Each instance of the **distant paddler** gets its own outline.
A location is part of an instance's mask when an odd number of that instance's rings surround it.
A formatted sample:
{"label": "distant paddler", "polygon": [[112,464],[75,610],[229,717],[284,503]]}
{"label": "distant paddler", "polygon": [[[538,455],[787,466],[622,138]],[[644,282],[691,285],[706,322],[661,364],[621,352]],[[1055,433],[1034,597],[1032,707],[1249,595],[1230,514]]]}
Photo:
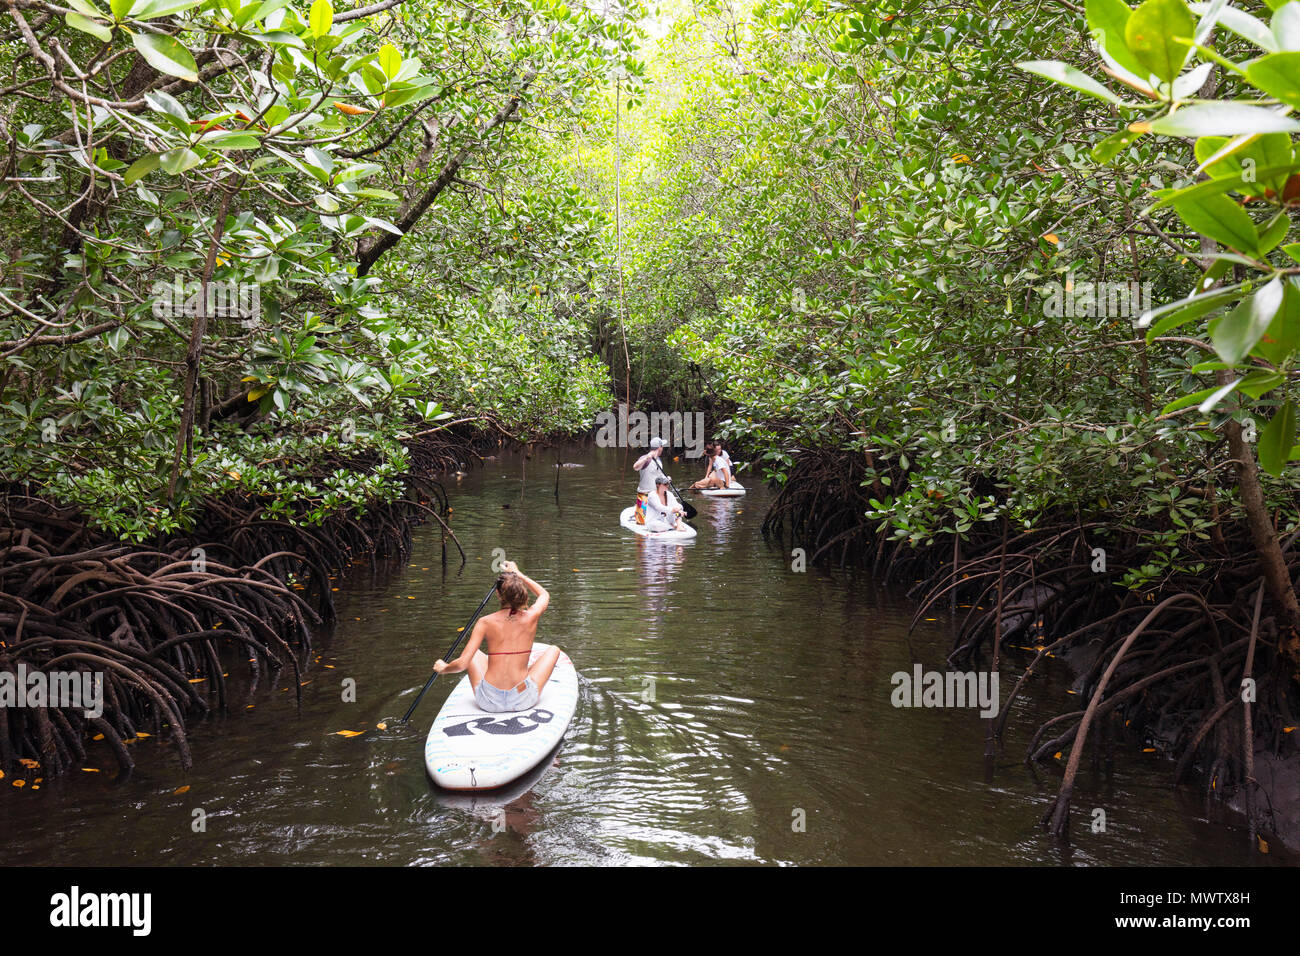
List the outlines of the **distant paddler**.
{"label": "distant paddler", "polygon": [[729,459],[717,443],[711,442],[706,445],[705,454],[708,463],[705,477],[692,485],[692,489],[726,489],[730,487],[732,479]]}

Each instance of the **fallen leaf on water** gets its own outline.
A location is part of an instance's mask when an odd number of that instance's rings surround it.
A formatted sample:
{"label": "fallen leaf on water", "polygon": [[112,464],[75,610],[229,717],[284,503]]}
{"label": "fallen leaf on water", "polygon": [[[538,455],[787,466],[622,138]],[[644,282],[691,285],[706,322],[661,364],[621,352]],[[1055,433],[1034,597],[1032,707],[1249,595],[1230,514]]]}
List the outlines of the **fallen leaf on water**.
{"label": "fallen leaf on water", "polygon": [[1142,752],[1147,753],[1151,753],[1155,752],[1155,748],[1149,748],[1143,748]]}
{"label": "fallen leaf on water", "polygon": [[190,785],[185,785],[178,788],[173,791],[174,795],[184,794],[190,790]]}
{"label": "fallen leaf on water", "polygon": [[1293,725],[1289,727],[1284,727],[1282,732],[1290,733],[1296,729]]}
{"label": "fallen leaf on water", "polygon": [[255,705],[251,704],[247,705],[245,709],[253,709]]}
{"label": "fallen leaf on water", "polygon": [[152,736],[151,734],[144,732],[136,732],[136,738],[148,738]]}
{"label": "fallen leaf on water", "polygon": [[1257,839],[1260,852],[1267,854],[1269,851],[1269,844],[1261,837],[1257,835]]}
{"label": "fallen leaf on water", "polygon": [[207,679],[205,678],[194,678],[187,681],[193,684],[203,682]]}
{"label": "fallen leaf on water", "polygon": [[16,787],[22,788],[21,787],[25,786],[25,781],[21,779],[15,779],[12,784],[15,788]]}
{"label": "fallen leaf on water", "polygon": [[334,669],[335,665],[324,665],[322,666],[328,669]]}
{"label": "fallen leaf on water", "polygon": [[105,739],[105,735],[101,733],[96,735],[91,739],[94,741],[101,741]]}
{"label": "fallen leaf on water", "polygon": [[84,767],[80,769],[84,772],[101,772],[100,768]]}
{"label": "fallen leaf on water", "polygon": [[362,734],[364,732],[347,730],[341,730],[343,731],[333,732],[332,735],[337,735],[347,737],[354,737]]}
{"label": "fallen leaf on water", "polygon": [[40,767],[39,761],[29,758],[19,758],[19,762],[25,767],[29,769],[35,769]]}
{"label": "fallen leaf on water", "polygon": [[1059,751],[1054,754],[1054,759],[1061,759],[1062,755],[1062,751]]}
{"label": "fallen leaf on water", "polygon": [[386,722],[381,722],[376,725],[378,729],[386,730],[388,726]]}

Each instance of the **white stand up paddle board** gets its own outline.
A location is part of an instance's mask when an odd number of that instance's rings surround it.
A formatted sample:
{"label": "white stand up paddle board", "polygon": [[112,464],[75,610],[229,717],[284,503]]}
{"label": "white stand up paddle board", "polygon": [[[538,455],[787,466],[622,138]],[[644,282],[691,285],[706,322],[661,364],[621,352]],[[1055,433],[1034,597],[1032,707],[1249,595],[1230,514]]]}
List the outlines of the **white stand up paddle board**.
{"label": "white stand up paddle board", "polygon": [[[425,757],[426,770],[438,786],[451,790],[487,790],[501,787],[526,774],[553,751],[563,737],[576,709],[578,694],[577,673],[568,655],[562,652],[536,706],[525,711],[493,713],[482,710],[476,703],[468,675],[462,678],[447,699],[433,723],[426,740]],[[534,642],[529,661],[530,666],[550,645]]]}
{"label": "white stand up paddle board", "polygon": [[700,489],[703,495],[711,497],[738,497],[746,494],[746,489],[733,478],[730,484],[726,489],[722,488]]}
{"label": "white stand up paddle board", "polygon": [[648,530],[645,526],[637,523],[635,519],[635,506],[625,509],[620,516],[620,524],[625,528],[639,535],[653,540],[674,541],[681,541],[693,539],[697,533],[696,529],[689,524],[685,525],[685,530],[674,530],[656,532]]}

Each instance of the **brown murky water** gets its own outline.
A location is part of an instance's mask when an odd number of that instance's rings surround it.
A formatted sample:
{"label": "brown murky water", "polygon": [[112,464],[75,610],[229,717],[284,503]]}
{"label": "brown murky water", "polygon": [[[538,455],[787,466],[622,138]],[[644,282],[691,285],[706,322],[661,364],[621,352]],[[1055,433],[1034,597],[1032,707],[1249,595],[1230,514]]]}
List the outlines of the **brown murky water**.
{"label": "brown murky water", "polygon": [[[635,538],[617,523],[635,488],[626,451],[572,449],[561,456],[584,467],[561,469],[557,502],[553,453],[525,462],[509,454],[450,484],[455,529],[470,558],[462,572],[454,549],[444,578],[437,527],[421,528],[412,557],[375,578],[365,569],[339,585],[337,628],[321,636],[307,664],[301,713],[293,705],[287,674],[243,698],[232,694],[230,714],[193,725],[194,770],[183,772],[168,744],[152,739],[133,744],[139,769],[125,782],[112,779],[112,757],[96,743],[88,766],[104,767],[22,790],[0,785],[0,863],[106,865],[155,864],[974,864],[1272,864],[1282,859],[1249,854],[1241,822],[1209,819],[1200,800],[1171,792],[1167,770],[1143,755],[1120,755],[1112,774],[1083,773],[1076,795],[1073,849],[1063,856],[1035,825],[1060,778],[1023,764],[1024,747],[1039,721],[1068,706],[1064,668],[1038,679],[1009,722],[1005,750],[989,762],[984,757],[985,725],[972,710],[894,708],[891,674],[912,669],[914,651],[929,669],[941,668],[950,623],[942,616],[907,638],[910,603],[856,572],[793,571],[791,556],[759,534],[768,492],[749,477],[750,495],[738,500],[691,499],[700,510],[696,541],[681,547]],[[501,548],[554,595],[538,638],[564,646],[583,677],[579,711],[552,763],[506,794],[470,798],[437,792],[422,768],[423,737],[454,679],[439,679],[406,729],[396,722],[489,586],[494,548]],[[680,487],[701,468],[693,462],[669,466]],[[1090,831],[1094,807],[1106,811],[1106,832]],[[1019,669],[1013,659],[1004,674],[1003,697]],[[342,700],[347,679],[355,681],[356,703]]]}

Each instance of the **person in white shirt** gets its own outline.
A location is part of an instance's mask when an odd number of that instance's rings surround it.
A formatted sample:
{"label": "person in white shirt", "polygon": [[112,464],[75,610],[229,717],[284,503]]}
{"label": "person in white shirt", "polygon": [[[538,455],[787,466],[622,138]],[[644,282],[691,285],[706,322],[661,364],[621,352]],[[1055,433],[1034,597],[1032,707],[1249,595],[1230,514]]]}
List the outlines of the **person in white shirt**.
{"label": "person in white shirt", "polygon": [[685,530],[682,510],[676,499],[669,492],[669,478],[660,474],[656,479],[656,489],[647,496],[647,517],[644,525],[650,532],[660,532],[672,530]]}
{"label": "person in white shirt", "polygon": [[691,486],[695,489],[729,488],[731,480],[730,462],[717,444],[709,443],[706,447],[706,455],[708,459],[708,469],[705,477]]}

